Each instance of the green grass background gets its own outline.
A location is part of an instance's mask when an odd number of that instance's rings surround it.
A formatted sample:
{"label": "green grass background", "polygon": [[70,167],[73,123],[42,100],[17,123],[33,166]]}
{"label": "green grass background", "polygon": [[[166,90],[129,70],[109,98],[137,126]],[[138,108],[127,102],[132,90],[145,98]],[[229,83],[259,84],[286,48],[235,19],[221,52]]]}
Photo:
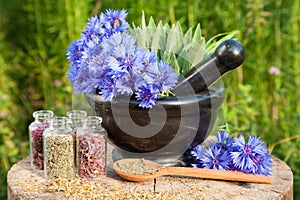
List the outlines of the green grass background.
{"label": "green grass background", "polygon": [[[71,41],[78,38],[88,18],[108,8],[119,9],[125,8],[128,12],[128,20],[140,24],[142,9],[148,18],[152,15],[157,23],[160,19],[166,23],[181,22],[184,30],[200,22],[203,35],[207,40],[218,33],[231,31],[236,29],[240,31],[237,39],[245,46],[247,57],[242,66],[224,76],[223,80],[226,87],[226,103],[224,104],[225,118],[231,131],[235,134],[255,134],[261,136],[268,146],[272,154],[286,162],[294,172],[294,199],[300,199],[300,133],[300,25],[300,0],[274,0],[270,1],[256,0],[236,1],[214,0],[210,1],[198,0],[135,0],[59,0],[55,1],[41,0],[0,0],[0,199],[6,199],[6,176],[10,166],[29,154],[28,135],[27,127],[32,120],[32,112],[39,109],[50,109],[59,115],[63,115],[72,108],[72,87],[66,76],[68,65],[65,58],[65,51]],[[271,66],[277,66],[282,72],[278,75],[271,75],[268,71]]]}

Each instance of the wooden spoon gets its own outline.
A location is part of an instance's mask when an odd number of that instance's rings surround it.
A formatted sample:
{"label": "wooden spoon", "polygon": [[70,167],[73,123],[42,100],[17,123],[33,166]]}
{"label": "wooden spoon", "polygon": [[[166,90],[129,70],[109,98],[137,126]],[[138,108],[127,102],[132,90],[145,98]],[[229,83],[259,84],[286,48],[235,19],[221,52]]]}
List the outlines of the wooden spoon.
{"label": "wooden spoon", "polygon": [[[267,176],[263,175],[246,174],[246,173],[234,171],[224,170],[205,169],[201,168],[181,167],[175,167],[167,166],[169,167],[164,167],[157,163],[153,162],[149,160],[140,159],[136,158],[137,159],[122,159],[117,161],[113,163],[113,168],[118,175],[124,179],[136,182],[146,182],[165,175],[173,175],[193,177],[222,180],[233,181],[245,182],[260,183],[271,184],[272,182],[271,178]],[[141,163],[144,165],[144,169],[137,172],[133,170],[131,166],[136,165],[136,163]]]}

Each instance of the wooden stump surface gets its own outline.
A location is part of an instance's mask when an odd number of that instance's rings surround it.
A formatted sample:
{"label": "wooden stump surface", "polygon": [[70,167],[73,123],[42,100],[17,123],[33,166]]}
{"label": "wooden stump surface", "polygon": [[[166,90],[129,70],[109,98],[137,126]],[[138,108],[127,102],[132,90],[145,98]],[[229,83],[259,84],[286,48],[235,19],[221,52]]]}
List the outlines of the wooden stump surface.
{"label": "wooden stump surface", "polygon": [[[76,178],[66,179],[46,180],[42,172],[35,172],[31,169],[29,156],[12,166],[8,173],[7,182],[8,188],[8,200],[21,200],[33,199],[37,200],[66,199],[112,199],[117,200],[126,199],[130,200],[139,199],[168,199],[172,200],[181,199],[189,200],[196,199],[223,199],[252,200],[257,199],[261,200],[266,199],[274,200],[281,199],[293,199],[293,175],[290,169],[284,162],[273,156],[272,180],[272,184],[264,184],[246,183],[225,181],[209,180],[205,179],[169,176],[158,178],[150,182],[140,183],[129,182],[122,179],[112,171],[111,157],[108,166],[107,177],[97,181],[89,181]],[[109,145],[110,152],[112,147]]]}

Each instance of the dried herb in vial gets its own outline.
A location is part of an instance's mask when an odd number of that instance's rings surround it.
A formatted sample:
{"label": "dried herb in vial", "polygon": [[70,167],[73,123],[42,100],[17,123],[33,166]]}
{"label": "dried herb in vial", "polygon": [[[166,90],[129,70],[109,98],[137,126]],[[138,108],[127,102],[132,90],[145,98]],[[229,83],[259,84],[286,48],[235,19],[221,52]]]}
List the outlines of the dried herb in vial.
{"label": "dried herb in vial", "polygon": [[88,179],[98,179],[102,177],[102,176],[106,174],[106,153],[107,133],[105,129],[101,126],[102,118],[97,116],[88,116],[85,121],[84,126],[77,130],[76,141],[77,139],[76,145],[77,149],[76,150],[76,175],[81,178]]}
{"label": "dried herb in vial", "polygon": [[29,135],[30,149],[31,167],[36,170],[43,170],[44,168],[44,164],[43,143],[43,134],[45,130],[45,129],[49,127],[49,122],[51,118],[54,114],[52,111],[48,110],[38,110],[40,111],[36,111],[32,114],[35,120],[29,125]]}
{"label": "dried herb in vial", "polygon": [[104,134],[98,135],[100,134],[78,134],[77,137],[77,175],[81,178],[92,179],[99,178],[104,175],[105,175],[106,161],[106,135]]}
{"label": "dried herb in vial", "polygon": [[56,116],[51,121],[50,127],[45,130],[43,135],[44,147],[44,164],[45,176],[48,178],[69,178],[74,177],[74,141],[72,133],[72,129],[68,125],[68,119],[65,117]]}
{"label": "dried herb in vial", "polygon": [[31,154],[32,164],[34,165],[35,169],[42,170],[44,169],[44,165],[43,144],[43,134],[45,127],[42,123],[40,126],[39,126],[35,129],[31,130],[31,150],[32,150]]}
{"label": "dried herb in vial", "polygon": [[73,138],[71,134],[67,135],[50,135],[44,138],[45,142],[45,171],[46,177],[51,178],[69,178],[74,177],[74,155],[73,142]]}

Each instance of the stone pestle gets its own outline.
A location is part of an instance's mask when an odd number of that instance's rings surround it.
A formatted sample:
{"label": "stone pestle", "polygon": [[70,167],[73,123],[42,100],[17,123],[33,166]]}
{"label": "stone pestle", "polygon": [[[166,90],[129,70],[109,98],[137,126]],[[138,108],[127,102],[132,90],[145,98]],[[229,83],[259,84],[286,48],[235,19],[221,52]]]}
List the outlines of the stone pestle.
{"label": "stone pestle", "polygon": [[173,91],[176,96],[182,96],[194,94],[204,91],[224,74],[227,72],[236,68],[242,64],[245,58],[245,53],[244,49],[238,41],[231,39],[223,41],[216,49],[215,52],[208,60],[203,63],[196,65],[192,71],[185,75],[183,79],[179,81]]}

